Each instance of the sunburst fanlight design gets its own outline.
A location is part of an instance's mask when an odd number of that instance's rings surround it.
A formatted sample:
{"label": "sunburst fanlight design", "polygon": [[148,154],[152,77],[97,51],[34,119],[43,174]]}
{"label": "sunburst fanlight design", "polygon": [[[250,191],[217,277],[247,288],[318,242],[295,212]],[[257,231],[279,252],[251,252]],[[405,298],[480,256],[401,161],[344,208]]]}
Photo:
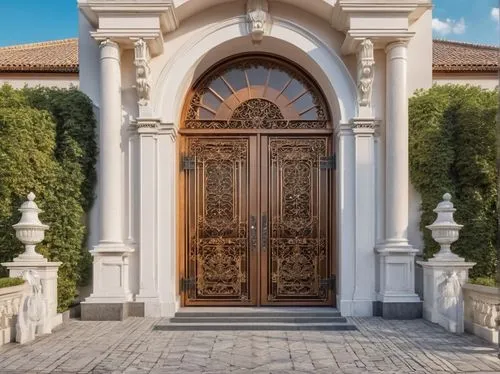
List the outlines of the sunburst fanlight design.
{"label": "sunburst fanlight design", "polygon": [[241,128],[266,128],[270,129],[279,128],[328,128],[327,112],[323,98],[320,92],[302,72],[283,62],[269,57],[262,56],[258,57],[236,59],[218,68],[202,80],[197,86],[190,101],[185,120],[185,128],[205,128],[218,129]]}

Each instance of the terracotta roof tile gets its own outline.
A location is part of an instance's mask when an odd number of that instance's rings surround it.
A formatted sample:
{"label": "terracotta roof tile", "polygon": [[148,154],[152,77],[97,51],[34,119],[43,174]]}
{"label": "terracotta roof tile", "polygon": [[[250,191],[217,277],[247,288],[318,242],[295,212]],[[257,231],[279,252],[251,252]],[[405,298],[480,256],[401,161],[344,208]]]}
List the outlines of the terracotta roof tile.
{"label": "terracotta roof tile", "polygon": [[67,39],[27,44],[4,47],[0,47],[0,72],[78,72],[78,38]]}
{"label": "terracotta roof tile", "polygon": [[[0,47],[0,72],[78,72],[78,38],[67,39],[5,47]],[[434,40],[433,47],[433,72],[442,72],[483,71],[497,71],[499,64],[499,51],[498,47],[459,42],[439,40]]]}
{"label": "terracotta roof tile", "polygon": [[434,40],[433,45],[433,72],[440,72],[489,71],[498,71],[499,61],[499,48],[494,46],[481,45],[461,42],[438,40]]}

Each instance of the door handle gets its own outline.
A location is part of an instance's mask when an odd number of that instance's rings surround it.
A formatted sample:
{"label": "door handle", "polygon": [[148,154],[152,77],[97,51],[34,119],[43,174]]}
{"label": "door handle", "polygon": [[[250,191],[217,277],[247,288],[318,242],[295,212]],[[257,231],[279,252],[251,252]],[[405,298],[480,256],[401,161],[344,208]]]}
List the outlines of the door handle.
{"label": "door handle", "polygon": [[266,216],[265,214],[261,216],[261,249],[264,253],[265,252],[267,251],[268,239],[268,225],[267,214]]}
{"label": "door handle", "polygon": [[256,217],[254,216],[250,216],[250,247],[252,251],[255,251],[257,246],[257,226]]}

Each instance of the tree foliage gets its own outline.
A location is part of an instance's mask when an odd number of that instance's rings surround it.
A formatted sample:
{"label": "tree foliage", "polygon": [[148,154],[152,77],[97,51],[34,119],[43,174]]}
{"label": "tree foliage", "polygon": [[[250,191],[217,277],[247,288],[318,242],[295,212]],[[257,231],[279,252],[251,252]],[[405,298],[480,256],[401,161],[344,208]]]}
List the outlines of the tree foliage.
{"label": "tree foliage", "polygon": [[0,90],[0,261],[9,261],[23,250],[12,227],[20,218],[20,214],[17,210],[30,190],[37,195],[36,202],[43,211],[40,216],[42,222],[50,225],[43,243],[37,247],[38,251],[53,261],[62,261],[58,276],[58,305],[60,310],[66,310],[75,297],[77,284],[85,283],[88,277],[90,257],[85,245],[87,232],[85,224],[85,214],[90,210],[94,198],[93,191],[96,179],[95,165],[97,154],[97,148],[94,135],[96,123],[91,102],[84,94],[75,89],[40,88],[15,90],[5,84]]}
{"label": "tree foliage", "polygon": [[460,233],[460,240],[454,244],[454,252],[477,264],[470,272],[471,277],[492,277],[495,272],[496,260],[497,211],[496,202],[497,195],[496,144],[495,129],[498,92],[483,90],[477,87],[455,85],[435,86],[427,91],[420,91],[410,99],[409,116],[410,178],[422,198],[420,227],[424,235],[424,254],[428,259],[440,248],[432,238],[430,230],[424,228],[435,220],[436,215],[433,211],[445,192],[451,192],[456,209],[455,220],[464,226]]}

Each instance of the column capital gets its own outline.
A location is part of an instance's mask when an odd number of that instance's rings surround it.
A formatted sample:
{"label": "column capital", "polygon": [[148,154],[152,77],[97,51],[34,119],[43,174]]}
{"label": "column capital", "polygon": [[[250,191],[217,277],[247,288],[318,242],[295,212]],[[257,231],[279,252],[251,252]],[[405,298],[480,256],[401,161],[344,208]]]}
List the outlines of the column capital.
{"label": "column capital", "polygon": [[157,135],[168,134],[172,138],[172,142],[176,140],[178,130],[177,126],[173,123],[162,123],[159,118],[138,118],[131,122],[130,130],[133,132],[136,131],[139,136],[144,135]]}
{"label": "column capital", "polygon": [[379,125],[379,121],[374,118],[353,118],[349,123],[353,131],[354,135],[374,135],[376,130]]}
{"label": "column capital", "polygon": [[352,135],[352,128],[350,124],[351,123],[340,123],[335,129],[335,136],[339,137],[343,136]]}
{"label": "column capital", "polygon": [[105,39],[97,39],[95,40],[99,43],[100,53],[100,60],[109,58],[114,59],[119,61],[120,59],[120,45],[116,42],[111,39],[107,38]]}
{"label": "column capital", "polygon": [[401,39],[398,39],[390,42],[385,46],[384,50],[386,54],[393,50],[394,48],[398,47],[402,47],[407,48],[408,44],[410,40],[409,38],[405,38]]}

